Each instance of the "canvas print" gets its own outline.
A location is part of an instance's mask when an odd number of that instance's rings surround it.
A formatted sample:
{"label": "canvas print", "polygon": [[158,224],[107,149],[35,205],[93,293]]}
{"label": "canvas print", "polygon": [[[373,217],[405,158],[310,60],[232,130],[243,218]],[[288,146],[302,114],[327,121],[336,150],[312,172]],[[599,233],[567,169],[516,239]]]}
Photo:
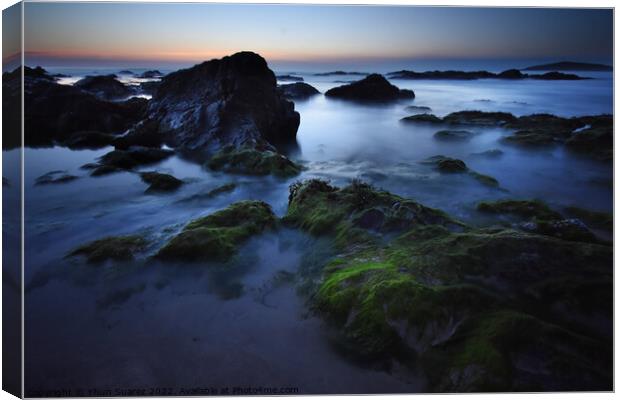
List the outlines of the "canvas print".
{"label": "canvas print", "polygon": [[[27,397],[249,395],[602,391],[613,391],[613,9],[149,3],[25,2],[3,11],[5,38],[14,44],[3,56],[3,242],[14,258],[3,263],[3,290],[19,308],[20,284],[24,287],[23,355],[24,393]],[[2,337],[15,351],[3,368],[19,382],[20,331],[6,330]]]}

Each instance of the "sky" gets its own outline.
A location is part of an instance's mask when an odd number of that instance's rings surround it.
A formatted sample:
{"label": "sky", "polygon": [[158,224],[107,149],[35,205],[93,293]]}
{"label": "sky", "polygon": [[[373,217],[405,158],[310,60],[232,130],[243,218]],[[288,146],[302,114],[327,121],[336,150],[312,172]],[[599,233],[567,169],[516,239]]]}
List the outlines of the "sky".
{"label": "sky", "polygon": [[519,8],[464,8],[442,7],[279,5],[122,3],[47,3],[33,2],[25,4],[25,47],[27,64],[54,65],[151,65],[164,64],[187,65],[245,50],[257,52],[271,62],[282,63],[291,62],[306,63],[371,62],[379,60],[397,60],[562,59],[611,63],[613,50],[613,15],[611,10]]}

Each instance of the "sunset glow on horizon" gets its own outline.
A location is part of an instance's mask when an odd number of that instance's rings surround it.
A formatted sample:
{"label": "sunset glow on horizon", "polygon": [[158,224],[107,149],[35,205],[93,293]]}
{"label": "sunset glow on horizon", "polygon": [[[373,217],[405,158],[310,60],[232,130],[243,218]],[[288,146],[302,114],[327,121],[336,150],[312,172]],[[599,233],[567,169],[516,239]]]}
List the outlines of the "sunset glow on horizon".
{"label": "sunset glow on horizon", "polygon": [[358,59],[363,60],[398,58],[422,59],[543,58],[555,57],[607,62],[611,62],[613,18],[612,10],[534,9],[378,6],[247,5],[233,4],[96,3],[36,3],[25,3],[25,45],[26,59],[38,64],[120,62],[152,63],[161,62],[191,64],[245,50],[257,52],[269,60],[288,60],[314,62]]}

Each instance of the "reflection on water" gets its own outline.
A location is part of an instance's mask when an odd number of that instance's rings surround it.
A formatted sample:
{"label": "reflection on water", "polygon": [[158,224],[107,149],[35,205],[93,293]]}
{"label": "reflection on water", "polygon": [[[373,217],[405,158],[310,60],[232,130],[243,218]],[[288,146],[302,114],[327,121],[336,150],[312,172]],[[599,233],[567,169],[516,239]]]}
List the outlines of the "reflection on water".
{"label": "reflection on water", "polygon": [[[308,393],[416,392],[424,389],[424,383],[415,372],[400,374],[396,364],[388,371],[354,364],[333,349],[328,328],[310,314],[298,290],[312,273],[316,279],[322,259],[332,253],[329,245],[291,230],[271,231],[246,243],[235,260],[225,265],[163,265],[148,261],[148,256],[192,219],[216,211],[239,199],[266,200],[281,217],[286,211],[289,184],[298,179],[322,176],[339,186],[359,177],[387,190],[445,210],[470,224],[482,222],[474,207],[477,201],[502,197],[539,198],[558,209],[572,205],[603,211],[612,211],[612,166],[577,157],[558,147],[536,152],[503,145],[499,139],[510,132],[500,128],[470,127],[475,136],[468,142],[440,142],[433,137],[439,126],[400,123],[408,105],[429,106],[437,116],[465,109],[508,111],[520,115],[544,111],[566,116],[611,112],[611,78],[582,81],[549,82],[531,81],[396,81],[399,86],[416,90],[416,100],[387,105],[356,104],[318,96],[295,104],[301,115],[297,150],[290,155],[308,168],[298,177],[290,179],[239,176],[213,172],[176,156],[143,169],[169,173],[189,183],[172,194],[146,195],[146,186],[135,173],[126,172],[94,178],[80,167],[111,150],[75,151],[59,148],[25,150],[26,238],[26,375],[32,389],[66,387],[205,386],[248,385],[295,386]],[[64,256],[76,246],[105,236],[144,233],[152,245],[137,261],[122,265],[90,266]],[[463,159],[472,170],[498,178],[501,190],[486,187],[465,174],[442,175],[419,161],[438,154]],[[79,177],[66,184],[34,186],[35,178],[57,169]],[[342,78],[305,76],[306,80],[323,92]],[[231,181],[237,188],[209,199],[203,194]],[[472,154],[499,148],[504,154],[493,159]],[[3,153],[5,158],[16,156],[15,151]]]}

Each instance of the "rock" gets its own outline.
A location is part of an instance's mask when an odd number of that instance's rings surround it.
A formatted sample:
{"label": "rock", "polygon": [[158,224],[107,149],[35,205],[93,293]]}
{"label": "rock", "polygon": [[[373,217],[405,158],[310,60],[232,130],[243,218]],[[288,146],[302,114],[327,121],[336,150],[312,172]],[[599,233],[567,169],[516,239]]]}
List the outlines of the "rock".
{"label": "rock", "polygon": [[565,142],[567,148],[571,151],[586,155],[601,161],[609,162],[613,161],[613,122],[606,126],[594,126],[575,133],[569,138]]}
{"label": "rock", "polygon": [[569,150],[603,161],[610,161],[613,157],[612,139],[613,135],[613,118],[609,115],[587,116],[583,117],[563,118],[548,114],[536,114],[520,117],[504,125],[507,128],[518,129],[513,134],[502,139],[506,143],[527,146],[546,146],[564,143]]}
{"label": "rock", "polygon": [[[610,388],[612,357],[600,358],[600,354],[612,354],[612,277],[613,259],[611,247],[572,241],[509,229],[472,229],[461,224],[455,230],[453,220],[444,213],[359,183],[354,187],[340,189],[318,179],[291,185],[288,211],[283,221],[318,235],[329,235],[338,248],[338,256],[324,263],[321,279],[310,293],[312,310],[341,333],[337,341],[348,354],[370,361],[388,364],[394,359],[415,363],[426,375],[429,391],[494,391],[572,388]],[[417,204],[401,215],[413,218],[394,239],[373,239],[373,231],[384,230],[393,215],[385,205],[392,203],[396,206]],[[593,309],[605,324],[591,323],[585,318]]]}
{"label": "rock", "polygon": [[524,69],[527,70],[560,71],[564,70],[573,71],[612,71],[613,67],[608,65],[576,62],[565,61],[561,62],[539,65],[531,66]]}
{"label": "rock", "polygon": [[173,155],[175,151],[153,148],[133,147],[126,150],[114,150],[106,154],[99,158],[98,163],[94,164],[86,164],[81,168],[88,169],[93,169],[91,175],[98,176],[125,170],[130,170],[138,166],[154,164],[161,161]]}
{"label": "rock", "polygon": [[79,178],[77,176],[71,175],[64,171],[51,171],[39,177],[35,181],[35,185],[43,185],[52,184],[67,183]]}
{"label": "rock", "polygon": [[276,76],[276,79],[279,81],[300,82],[302,82],[304,81],[303,77],[291,75],[286,74],[288,75],[280,75]]}
{"label": "rock", "polygon": [[2,177],[2,186],[5,187],[11,187],[11,184],[9,179],[5,177]]}
{"label": "rock", "polygon": [[185,152],[204,154],[218,150],[225,146],[232,145],[236,147],[264,147],[274,151],[273,145],[294,143],[300,120],[293,103],[284,99],[277,91],[275,74],[268,68],[266,61],[256,53],[242,52],[230,56],[205,62],[188,69],[176,71],[165,76],[149,103],[149,117],[157,123],[159,132],[164,136],[167,144]]}
{"label": "rock", "polygon": [[497,112],[469,111],[460,111],[449,114],[443,118],[444,122],[452,124],[469,125],[498,126],[506,124],[517,119],[511,113]]}
{"label": "rock", "polygon": [[[93,131],[111,134],[122,133],[143,118],[147,101],[143,99],[133,99],[123,102],[109,102],[101,100],[77,87],[57,84],[54,78],[41,68],[33,69],[24,67],[25,108],[24,121],[25,133],[24,131],[25,145],[30,147],[51,146],[62,143],[78,132]],[[8,120],[2,122],[4,128],[20,131],[21,99],[21,70],[18,69],[9,74],[3,74],[3,111]],[[19,136],[16,141],[7,140],[3,145],[9,148],[21,145]]]}
{"label": "rock", "polygon": [[[342,232],[344,236],[338,236],[335,244],[341,246],[352,240],[369,240],[366,230],[389,232],[402,231],[416,225],[439,224],[456,230],[461,224],[442,212],[378,189],[359,181],[354,181],[348,186],[341,189],[332,186],[324,181],[315,179],[290,185],[289,208],[283,222],[295,226],[316,235]],[[345,231],[352,235],[347,236]]]}
{"label": "rock", "polygon": [[402,118],[401,121],[406,122],[414,122],[429,123],[434,124],[443,123],[442,119],[432,114],[428,114],[424,113],[425,114],[418,114]]}
{"label": "rock", "polygon": [[502,72],[497,75],[497,78],[504,79],[522,79],[526,77],[527,75],[522,74],[519,70],[515,69],[511,69]]}
{"label": "rock", "polygon": [[486,186],[497,188],[499,187],[499,182],[494,178],[490,176],[479,173],[474,171],[470,171],[469,174],[475,179],[479,182]]}
{"label": "rock", "polygon": [[461,160],[448,157],[442,155],[439,155],[428,158],[420,163],[434,165],[440,172],[451,173],[465,172],[469,170],[465,163]]}
{"label": "rock", "polygon": [[597,240],[594,234],[589,230],[585,224],[578,219],[556,219],[558,220],[542,221],[536,221],[519,224],[521,229],[544,235],[556,237],[565,240],[583,242],[596,242]]}
{"label": "rock", "polygon": [[525,74],[517,69],[509,69],[498,74],[486,71],[434,71],[418,72],[406,70],[397,71],[389,73],[388,77],[392,79],[427,80],[466,80],[489,79],[509,79],[513,80],[530,79],[553,80],[567,80],[590,79],[571,74],[565,74],[557,72],[551,72],[540,75]]}
{"label": "rock", "polygon": [[252,236],[260,233],[269,228],[275,227],[277,220],[269,205],[260,201],[242,201],[233,204],[226,208],[208,216],[191,221],[178,235],[174,237],[157,253],[155,257],[163,260],[199,262],[216,261],[224,261],[234,255],[238,246]]}
{"label": "rock", "polygon": [[114,140],[113,143],[116,149],[123,150],[138,146],[143,147],[155,148],[159,149],[164,143],[164,136],[160,131],[158,122],[152,119],[146,119],[135,125],[129,132],[121,136],[117,136]]}
{"label": "rock", "polygon": [[159,78],[163,77],[163,75],[160,71],[156,70],[148,70],[139,75],[138,77],[144,79],[150,79]]}
{"label": "rock", "polygon": [[528,147],[544,147],[562,143],[560,139],[553,133],[546,130],[534,129],[529,130],[522,130],[515,132],[512,135],[501,138],[503,143]]}
{"label": "rock", "polygon": [[207,197],[211,198],[219,195],[225,193],[231,192],[235,190],[237,186],[235,183],[230,183],[223,185],[211,190],[207,193]]}
{"label": "rock", "polygon": [[118,72],[119,74],[126,75],[135,75],[135,73],[133,71],[129,70],[122,70]]}
{"label": "rock", "polygon": [[421,113],[419,114],[429,113],[432,111],[430,107],[424,106],[420,106],[412,105],[405,107],[406,112],[407,111],[411,111]]}
{"label": "rock", "polygon": [[73,133],[68,139],[61,141],[62,145],[71,149],[97,149],[109,146],[114,142],[116,136],[112,134],[95,131],[81,131]]}
{"label": "rock", "polygon": [[391,84],[382,76],[378,74],[371,74],[363,79],[350,84],[336,87],[329,90],[324,94],[328,97],[360,101],[377,101],[381,102],[388,101],[393,101],[401,99],[410,99],[415,98],[414,92],[410,90],[401,89]]}
{"label": "rock", "polygon": [[499,214],[512,214],[524,218],[533,218],[541,220],[558,220],[563,218],[558,212],[552,210],[544,203],[538,200],[516,200],[508,199],[489,202],[482,202],[477,205],[477,209],[481,212]]}
{"label": "rock", "polygon": [[213,156],[206,164],[212,170],[251,175],[268,175],[270,174],[281,177],[289,177],[297,175],[301,172],[302,168],[298,165],[284,156],[276,152],[269,150],[260,150],[248,147],[238,149],[231,146],[228,146]]}
{"label": "rock", "polygon": [[440,173],[466,173],[481,184],[494,188],[499,188],[499,182],[493,177],[479,173],[468,168],[466,164],[461,160],[448,157],[442,155],[438,155],[429,158],[421,162],[423,164],[433,165]]}
{"label": "rock", "polygon": [[497,149],[492,149],[477,153],[473,153],[470,155],[474,157],[489,158],[500,158],[505,153],[501,150]]}
{"label": "rock", "polygon": [[90,93],[103,100],[117,100],[127,98],[136,93],[132,88],[125,85],[116,79],[116,75],[101,75],[99,76],[88,76],[76,82],[74,86]]}
{"label": "rock", "polygon": [[108,260],[121,261],[125,261],[133,259],[135,254],[145,249],[147,242],[142,236],[134,235],[129,236],[107,237],[90,243],[80,247],[70,253],[69,256],[85,256],[88,263],[101,263]]}
{"label": "rock", "polygon": [[471,139],[475,135],[473,132],[462,130],[442,130],[435,133],[434,136],[435,139],[447,141],[466,141]]}
{"label": "rock", "polygon": [[278,86],[278,91],[282,97],[292,99],[302,99],[310,97],[321,93],[309,84],[298,82],[299,83],[287,84]]}
{"label": "rock", "polygon": [[161,192],[168,192],[176,190],[185,183],[171,175],[154,172],[145,172],[140,174],[141,179],[146,183],[150,185],[147,190],[146,193]]}
{"label": "rock", "polygon": [[533,79],[546,80],[576,80],[591,79],[589,78],[583,77],[573,74],[569,74],[558,72],[550,72],[540,75],[529,75],[529,77]]}
{"label": "rock", "polygon": [[369,75],[368,73],[351,71],[350,72],[338,70],[339,71],[333,71],[320,73],[316,73],[313,75],[318,76],[333,76],[352,75],[357,75],[364,76]]}
{"label": "rock", "polygon": [[402,70],[389,73],[388,76],[392,79],[426,80],[471,80],[493,78],[497,78],[496,74],[486,71],[475,71],[471,72],[459,71],[434,71],[418,72],[406,70]]}
{"label": "rock", "polygon": [[600,229],[609,232],[613,232],[613,215],[612,213],[592,211],[577,207],[567,207],[565,210],[566,213],[585,222],[589,226],[595,229]]}
{"label": "rock", "polygon": [[138,93],[140,93],[150,95],[154,95],[159,87],[160,85],[160,81],[149,81],[145,82],[141,82],[138,86]]}

